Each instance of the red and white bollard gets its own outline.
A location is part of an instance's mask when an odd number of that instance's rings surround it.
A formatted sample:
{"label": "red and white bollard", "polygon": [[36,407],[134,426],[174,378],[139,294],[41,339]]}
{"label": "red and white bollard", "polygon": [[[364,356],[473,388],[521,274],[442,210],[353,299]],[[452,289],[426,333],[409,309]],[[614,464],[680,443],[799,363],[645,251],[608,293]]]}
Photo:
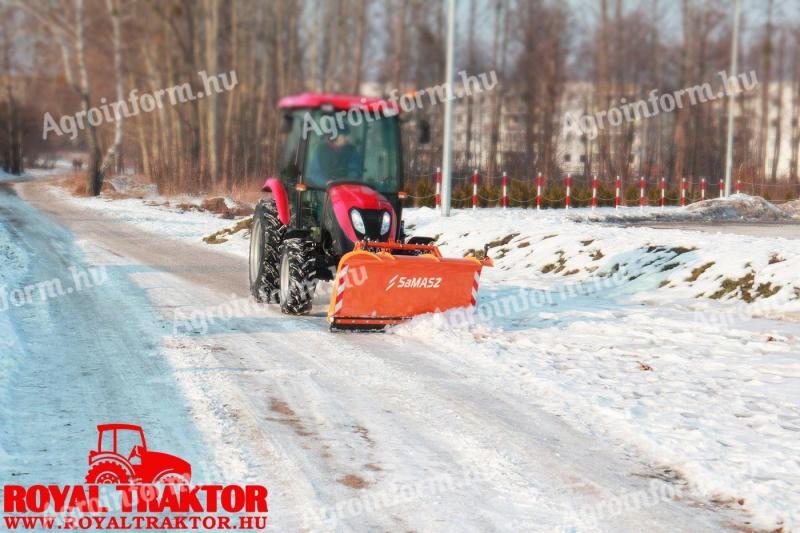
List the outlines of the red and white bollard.
{"label": "red and white bollard", "polygon": [[739,180],[737,180],[736,184],[736,188],[735,190],[736,194],[740,194],[741,192],[741,181]]}
{"label": "red and white bollard", "polygon": [[644,176],[642,176],[641,175],[639,184],[640,186],[640,197],[639,202],[640,208],[642,211],[646,203],[645,198],[645,193],[646,181]]}
{"label": "red and white bollard", "polygon": [[680,205],[685,207],[686,203],[686,199],[687,181],[685,177],[684,176],[681,180],[680,204]]}
{"label": "red and white bollard", "polygon": [[720,179],[719,182],[719,197],[722,198],[724,197],[725,187],[725,183],[723,179]]}
{"label": "red and white bollard", "polygon": [[542,190],[543,178],[541,173],[538,173],[536,180],[536,190],[537,188],[536,197],[536,205],[537,211],[541,209],[542,194]]}
{"label": "red and white bollard", "polygon": [[438,209],[441,205],[441,182],[442,178],[441,173],[441,168],[437,167],[435,178],[435,205]]}
{"label": "red and white bollard", "polygon": [[565,202],[565,209],[569,209],[571,204],[571,191],[572,179],[570,174],[568,174],[565,180],[566,189]]}
{"label": "red and white bollard", "polygon": [[477,208],[478,202],[478,171],[476,168],[472,177],[472,207],[474,211]]}
{"label": "red and white bollard", "polygon": [[661,209],[664,209],[666,204],[666,178],[662,177],[660,181],[660,205]]}
{"label": "red and white bollard", "polygon": [[501,204],[504,209],[508,207],[508,176],[504,170],[502,177],[502,197]]}
{"label": "red and white bollard", "polygon": [[701,201],[703,201],[706,199],[706,195],[707,183],[705,178],[701,178],[701,184],[700,182],[701,188]]}
{"label": "red and white bollard", "polygon": [[592,181],[592,190],[591,207],[593,211],[597,206],[597,199],[598,181],[597,176],[593,174]]}
{"label": "red and white bollard", "polygon": [[617,176],[615,182],[615,209],[619,208],[621,204],[621,180],[619,176]]}

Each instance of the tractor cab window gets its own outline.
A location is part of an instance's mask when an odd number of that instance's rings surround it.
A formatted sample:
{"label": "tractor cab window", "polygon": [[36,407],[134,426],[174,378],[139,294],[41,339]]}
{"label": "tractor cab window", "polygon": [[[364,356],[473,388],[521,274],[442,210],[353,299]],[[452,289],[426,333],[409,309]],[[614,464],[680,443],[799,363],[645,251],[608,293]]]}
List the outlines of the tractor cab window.
{"label": "tractor cab window", "polygon": [[114,452],[114,431],[103,431],[101,435],[100,444],[100,452]]}
{"label": "tractor cab window", "polygon": [[[341,182],[362,182],[380,192],[389,193],[398,192],[400,185],[400,150],[397,119],[393,117],[375,118],[373,114],[361,114],[352,123],[348,120],[350,112],[339,126],[332,115],[325,116],[323,112],[317,112],[313,115],[317,123],[335,127],[335,131],[310,128],[307,132],[306,165],[305,182],[310,188],[325,189],[330,183]],[[321,118],[327,119],[321,122]]]}
{"label": "tractor cab window", "polygon": [[131,458],[135,455],[133,453],[136,446],[141,447],[143,443],[139,432],[130,430],[120,430],[117,431],[117,453],[127,458]]}
{"label": "tractor cab window", "polygon": [[280,156],[279,165],[279,175],[285,183],[293,186],[299,172],[300,164],[299,158],[300,154],[302,127],[305,112],[297,112],[290,115],[285,116],[284,119],[289,126],[286,132],[287,136],[284,143],[283,150]]}

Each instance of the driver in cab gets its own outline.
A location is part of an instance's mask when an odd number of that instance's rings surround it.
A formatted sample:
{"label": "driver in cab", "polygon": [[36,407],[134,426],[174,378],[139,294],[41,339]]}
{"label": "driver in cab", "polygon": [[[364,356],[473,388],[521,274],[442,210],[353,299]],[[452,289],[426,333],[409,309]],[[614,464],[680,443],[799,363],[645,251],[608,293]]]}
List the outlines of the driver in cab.
{"label": "driver in cab", "polygon": [[361,157],[356,147],[351,141],[349,132],[346,128],[336,135],[326,136],[322,142],[318,144],[315,152],[312,156],[310,163],[310,175],[325,181],[347,179],[360,179],[362,171]]}

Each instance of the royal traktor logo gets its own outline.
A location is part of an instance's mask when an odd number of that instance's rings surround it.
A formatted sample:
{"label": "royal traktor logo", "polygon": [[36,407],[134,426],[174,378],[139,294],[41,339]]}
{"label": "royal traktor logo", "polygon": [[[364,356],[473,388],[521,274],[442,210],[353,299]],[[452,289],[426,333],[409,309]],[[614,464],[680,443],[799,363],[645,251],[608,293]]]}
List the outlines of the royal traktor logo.
{"label": "royal traktor logo", "polygon": [[116,423],[97,425],[97,446],[89,451],[85,485],[38,484],[29,486],[17,485],[3,485],[4,518],[7,529],[129,529],[215,530],[236,529],[264,529],[267,525],[267,488],[262,485],[221,485],[213,484],[191,485],[192,472],[190,463],[178,456],[148,449],[143,428],[137,425]]}
{"label": "royal traktor logo", "polygon": [[156,451],[148,450],[143,429],[139,426],[127,424],[107,424],[98,426],[98,435],[97,448],[89,452],[89,468],[85,481],[90,484],[167,483],[188,484],[191,479],[191,467],[188,462],[176,456]]}

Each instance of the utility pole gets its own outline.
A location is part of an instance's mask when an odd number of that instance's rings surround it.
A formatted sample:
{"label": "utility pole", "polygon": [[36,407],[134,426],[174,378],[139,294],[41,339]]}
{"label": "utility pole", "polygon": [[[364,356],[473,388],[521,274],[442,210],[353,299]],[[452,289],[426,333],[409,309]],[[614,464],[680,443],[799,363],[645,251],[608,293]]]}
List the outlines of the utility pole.
{"label": "utility pole", "polygon": [[452,184],[452,101],[454,97],[452,82],[453,83],[455,23],[455,0],[447,0],[447,27],[445,83],[447,87],[445,105],[442,172],[441,207],[441,215],[446,217],[450,215]]}
{"label": "utility pole", "polygon": [[[733,149],[734,133],[734,111],[735,97],[734,84],[728,83],[728,103],[727,110],[728,116],[727,135],[726,154],[725,177],[725,196],[731,195],[732,183]],[[735,4],[734,13],[733,27],[731,51],[731,62],[729,75],[729,79],[737,77],[738,61],[738,39],[741,9],[741,0],[734,0]]]}

